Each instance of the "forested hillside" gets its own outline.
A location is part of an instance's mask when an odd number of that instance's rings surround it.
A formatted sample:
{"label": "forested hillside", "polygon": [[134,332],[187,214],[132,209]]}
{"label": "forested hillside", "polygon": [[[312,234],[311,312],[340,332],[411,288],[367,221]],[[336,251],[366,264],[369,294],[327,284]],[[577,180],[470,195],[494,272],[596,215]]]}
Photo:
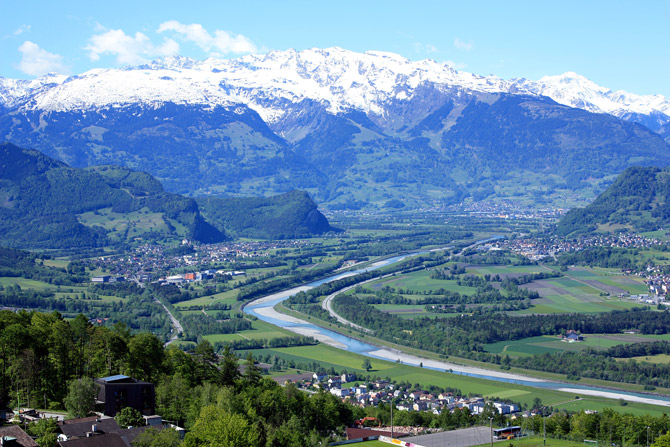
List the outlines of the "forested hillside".
{"label": "forested hillside", "polygon": [[619,175],[613,184],[592,203],[584,208],[576,208],[567,213],[558,223],[557,232],[561,235],[566,235],[572,233],[585,233],[597,230],[614,230],[624,228],[640,231],[652,231],[668,225],[670,221],[670,170],[651,167],[633,167],[627,169]]}
{"label": "forested hillside", "polygon": [[295,190],[287,193],[271,197],[251,197],[245,198],[231,197],[227,198],[219,197],[198,198],[197,202],[204,217],[219,229],[237,237],[278,239],[302,237],[337,230],[330,226],[326,218],[318,211],[316,203],[305,192]]}

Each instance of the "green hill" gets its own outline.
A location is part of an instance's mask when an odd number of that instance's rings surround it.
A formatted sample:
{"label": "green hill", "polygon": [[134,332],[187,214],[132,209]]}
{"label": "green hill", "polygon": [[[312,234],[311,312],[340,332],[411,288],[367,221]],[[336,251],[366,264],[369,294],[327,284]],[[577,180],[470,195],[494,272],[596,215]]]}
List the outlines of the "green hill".
{"label": "green hill", "polygon": [[148,174],[135,172],[126,168],[102,166],[85,169],[72,168],[35,151],[22,149],[6,142],[0,148],[0,245],[29,248],[53,248],[98,247],[136,239],[151,241],[185,237],[203,242],[216,242],[224,239],[224,235],[202,219],[195,201],[179,195],[165,192],[160,184]]}
{"label": "green hill", "polygon": [[611,231],[625,228],[637,231],[651,231],[670,225],[670,170],[651,167],[633,167],[627,169],[619,175],[612,185],[585,208],[576,208],[567,213],[559,222],[556,229],[558,234],[564,235],[594,231]]}
{"label": "green hill", "polygon": [[213,197],[196,199],[204,217],[216,227],[237,237],[264,238],[277,239],[299,237],[303,237],[337,230],[330,226],[326,218],[318,210],[316,204],[306,192],[295,190],[287,193],[271,197],[229,198]]}

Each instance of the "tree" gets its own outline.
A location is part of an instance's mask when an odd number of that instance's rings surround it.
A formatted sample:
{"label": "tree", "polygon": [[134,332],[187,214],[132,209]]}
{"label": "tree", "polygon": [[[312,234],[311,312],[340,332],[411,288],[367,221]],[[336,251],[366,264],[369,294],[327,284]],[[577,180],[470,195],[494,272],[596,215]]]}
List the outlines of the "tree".
{"label": "tree", "polygon": [[670,432],[665,434],[658,437],[651,446],[652,447],[670,447]]}
{"label": "tree", "polygon": [[68,417],[75,418],[85,417],[95,409],[95,402],[97,391],[97,386],[92,378],[84,377],[83,378],[74,380],[70,382],[67,395],[63,401],[68,412]]}
{"label": "tree", "polygon": [[261,377],[260,369],[255,365],[253,355],[248,351],[246,362],[246,367],[244,372],[243,377],[249,384],[255,384],[260,381]]}
{"label": "tree", "polygon": [[370,360],[367,358],[365,358],[362,364],[362,368],[365,369],[366,372],[369,372],[372,368]]}
{"label": "tree", "polygon": [[36,441],[39,447],[56,447],[57,436],[56,432],[57,428],[57,420],[53,418],[45,418],[31,424],[28,428],[29,435],[30,434],[37,437]]}
{"label": "tree", "polygon": [[224,349],[223,355],[223,359],[220,372],[221,380],[221,384],[225,386],[230,386],[234,385],[236,380],[239,379],[240,375],[238,368],[238,364],[237,359],[233,354],[231,350],[229,345],[226,345]]}
{"label": "tree", "polygon": [[156,412],[168,420],[175,421],[178,425],[182,426],[187,416],[188,405],[191,387],[178,371],[172,376],[165,377],[156,388]]}
{"label": "tree", "polygon": [[129,355],[128,356],[128,363],[132,374],[136,376],[137,378],[151,382],[155,382],[160,372],[164,355],[164,351],[162,343],[154,334],[143,332],[132,337],[128,344]]}
{"label": "tree", "polygon": [[158,430],[152,427],[150,427],[136,437],[133,443],[133,447],[177,447],[182,443],[178,432],[174,429],[168,429]]}
{"label": "tree", "polygon": [[237,447],[241,446],[250,447],[256,447],[261,445],[259,433],[242,415],[229,413],[215,406],[211,405],[203,408],[193,427],[186,436],[184,443],[184,447]]}
{"label": "tree", "polygon": [[217,357],[212,345],[208,340],[204,339],[199,342],[194,351],[194,357],[198,365],[199,370],[200,380],[211,380],[216,381],[219,372],[216,366]]}
{"label": "tree", "polygon": [[121,428],[136,427],[145,425],[145,421],[141,413],[137,410],[131,407],[125,407],[120,410],[117,414],[115,418],[116,421]]}

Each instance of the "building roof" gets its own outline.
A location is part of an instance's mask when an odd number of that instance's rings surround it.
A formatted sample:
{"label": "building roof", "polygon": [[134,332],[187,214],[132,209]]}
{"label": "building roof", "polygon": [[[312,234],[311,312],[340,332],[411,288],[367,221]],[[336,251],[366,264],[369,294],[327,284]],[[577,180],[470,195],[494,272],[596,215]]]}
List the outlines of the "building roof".
{"label": "building roof", "polygon": [[93,426],[95,426],[97,433],[111,433],[119,431],[120,428],[115,419],[111,418],[106,419],[102,419],[98,421],[86,421],[74,423],[67,423],[58,427],[60,432],[67,436],[69,438],[82,438],[86,437],[86,433],[93,432]]}
{"label": "building roof", "polygon": [[97,380],[105,382],[113,382],[124,381],[128,379],[132,379],[128,376],[122,375],[112,375],[114,376],[110,376],[97,379]]}
{"label": "building roof", "polygon": [[36,447],[39,445],[22,429],[16,425],[9,425],[0,427],[0,437],[8,437],[15,438],[18,444],[24,447]]}
{"label": "building roof", "polygon": [[91,436],[87,438],[86,437],[82,438],[59,442],[59,445],[63,447],[128,447],[119,434],[110,433],[112,434],[104,434]]}

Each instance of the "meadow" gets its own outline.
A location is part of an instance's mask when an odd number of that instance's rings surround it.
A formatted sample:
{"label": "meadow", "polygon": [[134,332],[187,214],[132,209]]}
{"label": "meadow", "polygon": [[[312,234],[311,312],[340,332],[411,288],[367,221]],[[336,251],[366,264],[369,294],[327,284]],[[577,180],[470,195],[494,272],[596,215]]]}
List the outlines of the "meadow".
{"label": "meadow", "polygon": [[499,354],[506,354],[514,357],[570,351],[581,351],[589,348],[598,350],[603,349],[603,350],[616,345],[645,342],[656,340],[670,340],[670,335],[663,335],[645,336],[629,334],[583,334],[585,341],[570,343],[562,341],[558,336],[540,336],[511,341],[503,341],[486,345],[484,347],[486,351]]}

